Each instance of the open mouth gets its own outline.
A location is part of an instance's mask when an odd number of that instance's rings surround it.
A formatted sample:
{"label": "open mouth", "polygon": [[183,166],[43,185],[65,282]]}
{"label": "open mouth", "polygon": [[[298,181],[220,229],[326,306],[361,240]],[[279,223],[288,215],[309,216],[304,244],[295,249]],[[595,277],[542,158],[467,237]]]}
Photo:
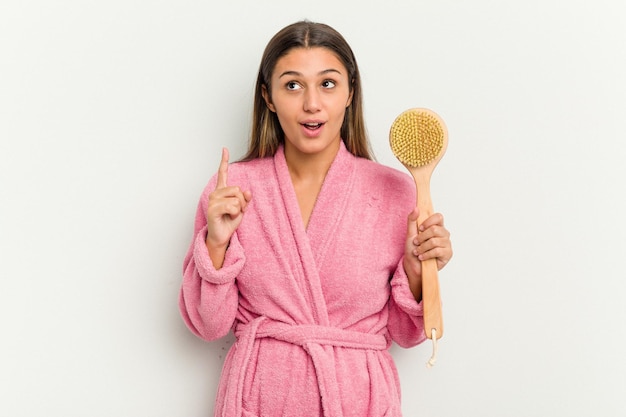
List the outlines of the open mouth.
{"label": "open mouth", "polygon": [[302,125],[307,129],[312,130],[316,130],[320,128],[323,124],[324,123],[303,123]]}

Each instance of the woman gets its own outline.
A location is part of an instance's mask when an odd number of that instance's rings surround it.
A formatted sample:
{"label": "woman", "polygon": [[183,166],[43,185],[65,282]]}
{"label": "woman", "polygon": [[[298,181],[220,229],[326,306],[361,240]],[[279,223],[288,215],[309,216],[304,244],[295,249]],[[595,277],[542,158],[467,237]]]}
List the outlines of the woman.
{"label": "woman", "polygon": [[426,219],[419,234],[416,227],[415,186],[409,175],[372,161],[363,121],[360,78],[353,52],[340,34],[326,25],[303,21],[285,27],[270,40],[263,55],[256,86],[252,134],[247,155],[239,162],[228,165],[228,151],[224,148],[219,169],[202,193],[195,221],[194,238],[184,262],[184,276],[180,299],[181,313],[190,330],[205,340],[219,339],[233,329],[237,339],[225,361],[217,397],[215,416],[401,416],[398,372],[388,351],[392,341],[408,348],[425,340],[421,301],[421,259],[436,258],[441,269],[452,256],[451,242],[440,213]]}

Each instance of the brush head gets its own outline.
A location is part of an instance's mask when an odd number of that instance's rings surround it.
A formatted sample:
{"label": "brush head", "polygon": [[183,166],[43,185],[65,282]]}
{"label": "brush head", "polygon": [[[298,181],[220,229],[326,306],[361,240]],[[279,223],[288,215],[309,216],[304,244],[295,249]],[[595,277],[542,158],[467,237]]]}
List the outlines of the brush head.
{"label": "brush head", "polygon": [[447,131],[442,119],[435,113],[427,109],[416,108],[407,110],[399,115],[392,124],[390,132],[390,145],[393,153],[405,166],[415,168],[438,162],[445,151],[447,144]]}

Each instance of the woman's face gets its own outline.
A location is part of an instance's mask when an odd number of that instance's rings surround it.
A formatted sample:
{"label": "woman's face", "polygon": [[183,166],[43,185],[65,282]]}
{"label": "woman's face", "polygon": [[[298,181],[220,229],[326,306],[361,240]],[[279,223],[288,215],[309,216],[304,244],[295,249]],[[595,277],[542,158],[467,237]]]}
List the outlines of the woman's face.
{"label": "woman's face", "polygon": [[293,49],[278,60],[271,78],[271,95],[264,87],[263,95],[269,109],[276,114],[285,135],[285,151],[290,153],[313,154],[328,152],[334,156],[341,140],[340,133],[346,109],[350,104],[352,96],[348,71],[332,51],[322,47]]}

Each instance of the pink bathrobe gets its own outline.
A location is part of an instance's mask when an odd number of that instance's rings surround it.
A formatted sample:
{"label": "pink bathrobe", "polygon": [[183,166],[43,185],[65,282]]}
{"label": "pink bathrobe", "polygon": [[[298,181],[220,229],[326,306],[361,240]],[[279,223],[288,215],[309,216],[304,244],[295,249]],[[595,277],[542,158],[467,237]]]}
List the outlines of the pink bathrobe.
{"label": "pink bathrobe", "polygon": [[415,186],[409,175],[348,153],[343,143],[326,177],[305,230],[282,148],[272,157],[230,164],[227,183],[252,191],[252,199],[238,229],[231,239],[223,267],[219,270],[214,270],[205,245],[207,200],[216,183],[215,176],[208,184],[201,197],[195,221],[194,238],[184,261],[184,276],[180,298],[180,310],[187,325],[196,335],[208,341],[225,336],[233,328],[237,340],[226,357],[218,390],[215,416],[273,417],[277,416],[376,417],[401,415],[399,378],[389,350],[392,341],[409,348],[424,340],[422,305],[413,299],[402,265],[408,215],[415,205]]}

